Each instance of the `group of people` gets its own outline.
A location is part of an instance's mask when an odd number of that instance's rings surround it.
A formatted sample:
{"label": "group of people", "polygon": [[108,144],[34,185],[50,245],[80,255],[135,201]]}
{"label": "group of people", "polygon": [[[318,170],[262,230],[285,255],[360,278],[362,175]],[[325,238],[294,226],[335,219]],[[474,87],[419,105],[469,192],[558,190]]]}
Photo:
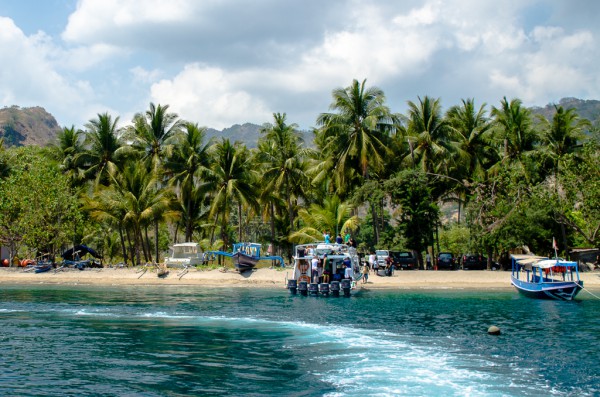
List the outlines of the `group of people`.
{"label": "group of people", "polygon": [[[363,266],[361,270],[362,272],[362,279],[363,283],[367,283],[369,275],[371,268],[377,275],[379,270],[379,264],[375,252],[371,251],[366,261],[363,262]],[[389,255],[385,260],[385,265],[384,270],[386,275],[391,276],[393,272],[393,260]]]}
{"label": "group of people", "polygon": [[324,254],[322,259],[315,254],[311,260],[311,283],[328,283],[331,281],[338,281],[342,278],[352,279],[353,270],[352,269],[352,263],[349,257],[345,257],[341,263],[342,267],[338,268],[337,264],[330,263],[327,254]]}
{"label": "group of people", "polygon": [[[354,248],[358,248],[356,242],[351,236],[348,230],[343,238],[341,234],[342,233],[338,233],[335,239],[335,244],[345,244]],[[328,231],[325,230],[323,233],[323,239],[326,244],[331,244],[332,242],[331,237]]]}

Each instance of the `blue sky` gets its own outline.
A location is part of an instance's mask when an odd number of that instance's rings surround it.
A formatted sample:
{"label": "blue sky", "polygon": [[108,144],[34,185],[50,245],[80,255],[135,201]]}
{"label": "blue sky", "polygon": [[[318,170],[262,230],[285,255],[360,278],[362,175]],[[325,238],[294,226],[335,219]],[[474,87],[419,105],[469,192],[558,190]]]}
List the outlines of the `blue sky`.
{"label": "blue sky", "polygon": [[247,122],[259,124],[272,121],[272,112],[287,113],[288,121],[306,129],[314,126],[318,114],[328,111],[332,89],[349,86],[354,78],[382,88],[386,95],[388,104],[394,112],[406,112],[406,102],[427,95],[440,98],[445,109],[465,98],[475,98],[477,104],[497,106],[502,97],[521,99],[527,106],[543,106],[566,97],[600,100],[599,29],[600,2],[589,0],[573,2],[558,0],[470,0],[424,1],[400,0],[392,2],[361,0],[168,0],[1,0],[0,5],[0,98],[2,106],[41,106],[54,115],[61,126],[81,126],[104,111],[120,119],[120,125],[128,124],[135,113],[147,110],[149,102],[166,104],[183,118],[203,126],[220,129]]}

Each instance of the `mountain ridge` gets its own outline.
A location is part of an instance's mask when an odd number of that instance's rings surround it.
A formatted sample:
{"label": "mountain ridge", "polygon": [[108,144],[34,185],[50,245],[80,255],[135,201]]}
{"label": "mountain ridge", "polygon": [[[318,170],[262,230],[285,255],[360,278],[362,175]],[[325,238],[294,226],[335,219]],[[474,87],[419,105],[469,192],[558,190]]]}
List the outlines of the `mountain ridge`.
{"label": "mountain ridge", "polygon": [[[24,108],[15,105],[0,109],[0,138],[4,138],[5,147],[14,146],[36,145],[44,146],[55,141],[58,134],[62,128],[58,124],[55,118],[42,107],[37,106]],[[244,143],[248,148],[255,148],[261,135],[260,131],[264,126],[249,123],[236,124],[222,130],[207,128],[206,139],[219,138],[224,138]],[[556,104],[567,108],[575,108],[581,118],[585,118],[596,124],[600,123],[600,100],[586,100],[569,97],[564,97]],[[554,104],[550,103],[543,107],[535,106],[529,108],[534,115],[541,115],[551,120],[555,111]],[[312,131],[299,131],[309,147],[312,141]]]}

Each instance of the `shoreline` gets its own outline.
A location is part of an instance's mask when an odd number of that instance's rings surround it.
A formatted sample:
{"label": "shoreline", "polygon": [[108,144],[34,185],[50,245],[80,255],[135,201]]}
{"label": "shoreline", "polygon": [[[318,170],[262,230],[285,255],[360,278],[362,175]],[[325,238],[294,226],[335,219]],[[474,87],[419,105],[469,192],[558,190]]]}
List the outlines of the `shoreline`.
{"label": "shoreline", "polygon": [[[283,269],[258,268],[251,272],[239,273],[231,269],[224,272],[220,270],[192,270],[180,276],[181,269],[171,268],[167,277],[159,278],[154,268],[145,272],[140,268],[126,268],[122,269],[110,268],[78,270],[73,268],[56,272],[53,270],[43,273],[24,272],[22,268],[0,268],[0,285],[20,285],[25,284],[123,286],[145,286],[168,285],[220,287],[273,288],[285,288],[286,274],[291,274],[291,268]],[[396,271],[392,277],[377,276],[371,273],[368,284],[357,283],[358,288],[395,290],[400,289],[458,289],[471,290],[494,289],[513,289],[510,280],[511,271],[466,271],[462,270],[450,271],[434,271],[415,270],[411,271]],[[584,286],[592,291],[600,291],[600,272],[579,273]]]}

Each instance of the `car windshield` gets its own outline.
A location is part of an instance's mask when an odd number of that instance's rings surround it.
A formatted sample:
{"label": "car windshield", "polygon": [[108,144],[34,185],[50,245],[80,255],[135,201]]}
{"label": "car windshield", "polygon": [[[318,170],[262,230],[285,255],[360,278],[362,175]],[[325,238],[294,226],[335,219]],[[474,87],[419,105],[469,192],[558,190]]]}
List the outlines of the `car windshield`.
{"label": "car windshield", "polygon": [[439,258],[447,259],[451,259],[452,258],[452,254],[448,253],[440,253],[439,256]]}
{"label": "car windshield", "polygon": [[388,251],[378,250],[376,252],[377,257],[378,256],[388,256]]}

